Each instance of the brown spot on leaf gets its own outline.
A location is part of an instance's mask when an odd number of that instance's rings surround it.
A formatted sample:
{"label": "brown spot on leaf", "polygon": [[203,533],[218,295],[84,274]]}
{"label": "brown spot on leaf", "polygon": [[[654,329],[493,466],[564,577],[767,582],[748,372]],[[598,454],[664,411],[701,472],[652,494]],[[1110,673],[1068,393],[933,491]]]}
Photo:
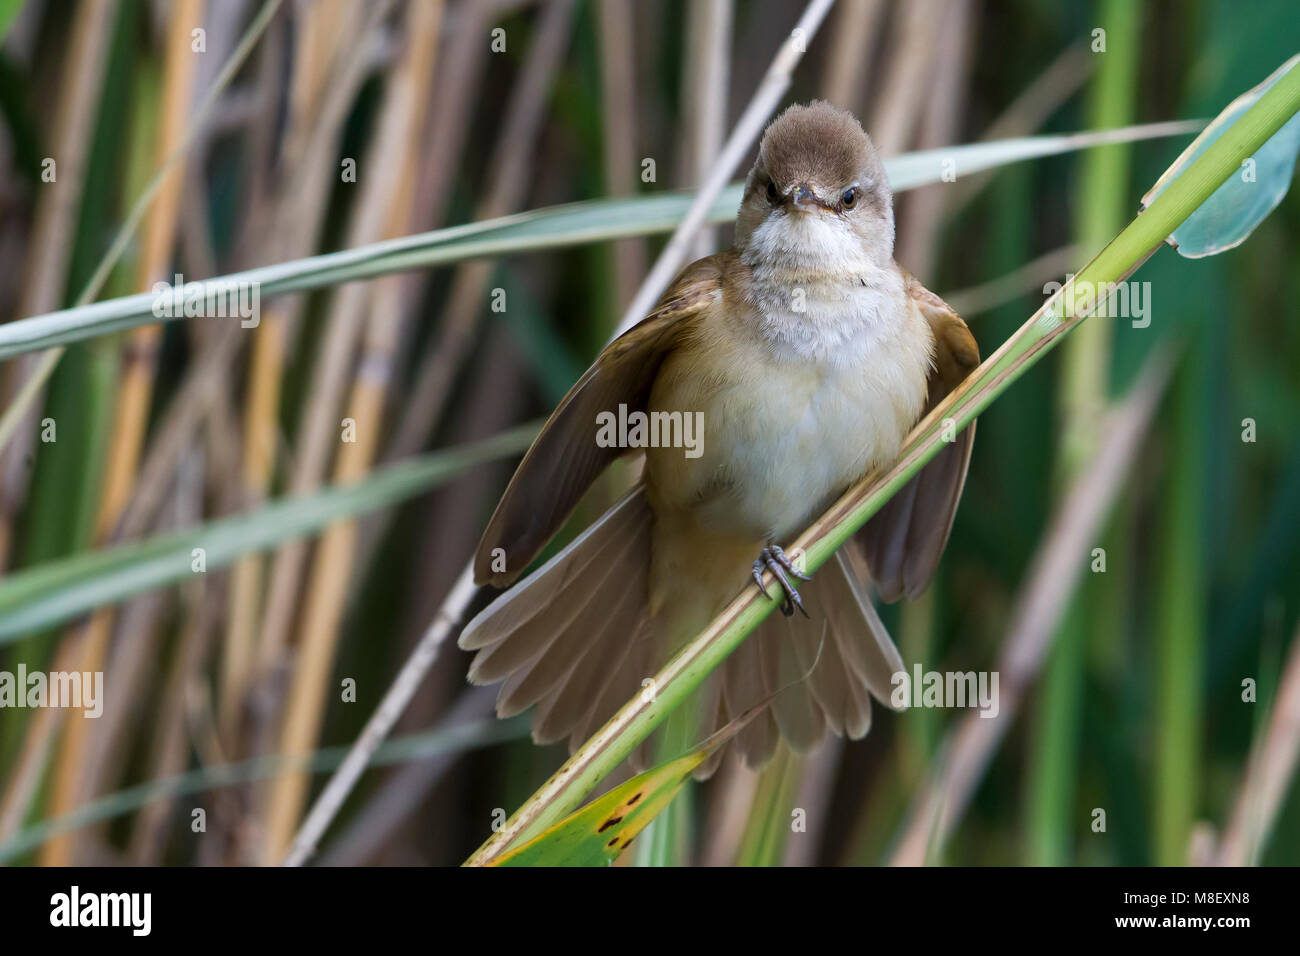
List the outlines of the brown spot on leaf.
{"label": "brown spot on leaf", "polygon": [[609,828],[618,824],[623,818],[621,815],[607,819],[598,829],[597,833],[602,833]]}

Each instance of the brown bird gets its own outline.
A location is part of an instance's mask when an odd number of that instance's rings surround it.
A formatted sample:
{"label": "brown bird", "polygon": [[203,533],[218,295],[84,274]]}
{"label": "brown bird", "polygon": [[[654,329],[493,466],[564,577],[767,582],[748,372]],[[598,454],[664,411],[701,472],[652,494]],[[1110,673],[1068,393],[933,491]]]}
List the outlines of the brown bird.
{"label": "brown bird", "polygon": [[[731,249],[686,266],[650,315],[607,347],[561,402],[523,460],[486,529],[475,559],[476,581],[506,588],[529,566],[607,465],[655,432],[634,427],[610,442],[611,421],[648,420],[670,439],[646,448],[643,482],[524,582],[499,597],[466,627],[459,645],[478,652],[468,674],[476,684],[504,680],[496,708],[502,718],[532,707],[534,740],[583,742],[747,585],[769,569],[786,592],[785,617],[769,617],[704,684],[694,704],[695,724],[684,738],[699,741],[740,714],[749,715],[735,742],[748,765],[762,765],[782,736],[799,752],[819,744],[827,730],[857,739],[871,727],[870,697],[889,705],[892,678],[904,665],[872,605],[870,581],[886,601],[919,594],[931,580],[953,523],[971,452],[975,425],[968,427],[880,511],[799,593],[790,578],[801,575],[780,549],[862,475],[893,463],[910,428],[979,363],[978,348],[964,321],[895,262],[892,195],[877,152],[853,115],[823,102],[790,107],[768,126],[746,183]],[[656,755],[643,744],[633,762],[645,767]]]}

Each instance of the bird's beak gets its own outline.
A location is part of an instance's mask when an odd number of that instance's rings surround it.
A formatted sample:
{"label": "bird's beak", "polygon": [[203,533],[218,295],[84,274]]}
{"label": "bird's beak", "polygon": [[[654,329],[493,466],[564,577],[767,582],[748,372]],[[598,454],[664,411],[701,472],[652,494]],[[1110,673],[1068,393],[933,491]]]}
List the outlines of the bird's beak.
{"label": "bird's beak", "polygon": [[817,197],[808,183],[799,183],[790,190],[789,197],[794,208],[811,211],[824,205]]}

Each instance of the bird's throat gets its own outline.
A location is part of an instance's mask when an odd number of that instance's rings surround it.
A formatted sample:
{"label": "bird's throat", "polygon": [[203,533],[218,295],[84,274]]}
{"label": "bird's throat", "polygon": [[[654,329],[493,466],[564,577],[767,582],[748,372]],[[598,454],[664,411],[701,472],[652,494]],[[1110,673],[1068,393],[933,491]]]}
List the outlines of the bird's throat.
{"label": "bird's throat", "polygon": [[892,265],[884,269],[864,259],[849,268],[818,269],[791,267],[782,263],[758,263],[750,267],[752,281],[748,297],[759,317],[759,331],[778,355],[788,355],[791,359],[850,364],[861,360],[897,331],[897,322],[906,311],[903,275]]}

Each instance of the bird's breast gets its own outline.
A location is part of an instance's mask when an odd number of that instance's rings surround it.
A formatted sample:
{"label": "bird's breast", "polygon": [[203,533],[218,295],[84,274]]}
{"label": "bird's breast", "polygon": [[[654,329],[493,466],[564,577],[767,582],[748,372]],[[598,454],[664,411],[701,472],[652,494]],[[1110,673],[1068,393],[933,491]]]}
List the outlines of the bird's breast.
{"label": "bird's breast", "polygon": [[882,303],[863,295],[859,304],[864,311],[860,328],[854,329],[855,315],[840,314],[835,348],[809,354],[807,334],[786,342],[764,333],[764,323],[810,321],[806,311],[785,317],[735,311],[756,306],[723,301],[719,316],[704,323],[699,337],[668,357],[656,380],[649,403],[654,411],[699,411],[704,428],[699,457],[690,460],[670,447],[650,450],[647,476],[654,496],[665,506],[689,510],[702,528],[733,535],[788,541],[850,484],[872,468],[892,461],[923,407],[931,347],[928,327],[905,299]]}

